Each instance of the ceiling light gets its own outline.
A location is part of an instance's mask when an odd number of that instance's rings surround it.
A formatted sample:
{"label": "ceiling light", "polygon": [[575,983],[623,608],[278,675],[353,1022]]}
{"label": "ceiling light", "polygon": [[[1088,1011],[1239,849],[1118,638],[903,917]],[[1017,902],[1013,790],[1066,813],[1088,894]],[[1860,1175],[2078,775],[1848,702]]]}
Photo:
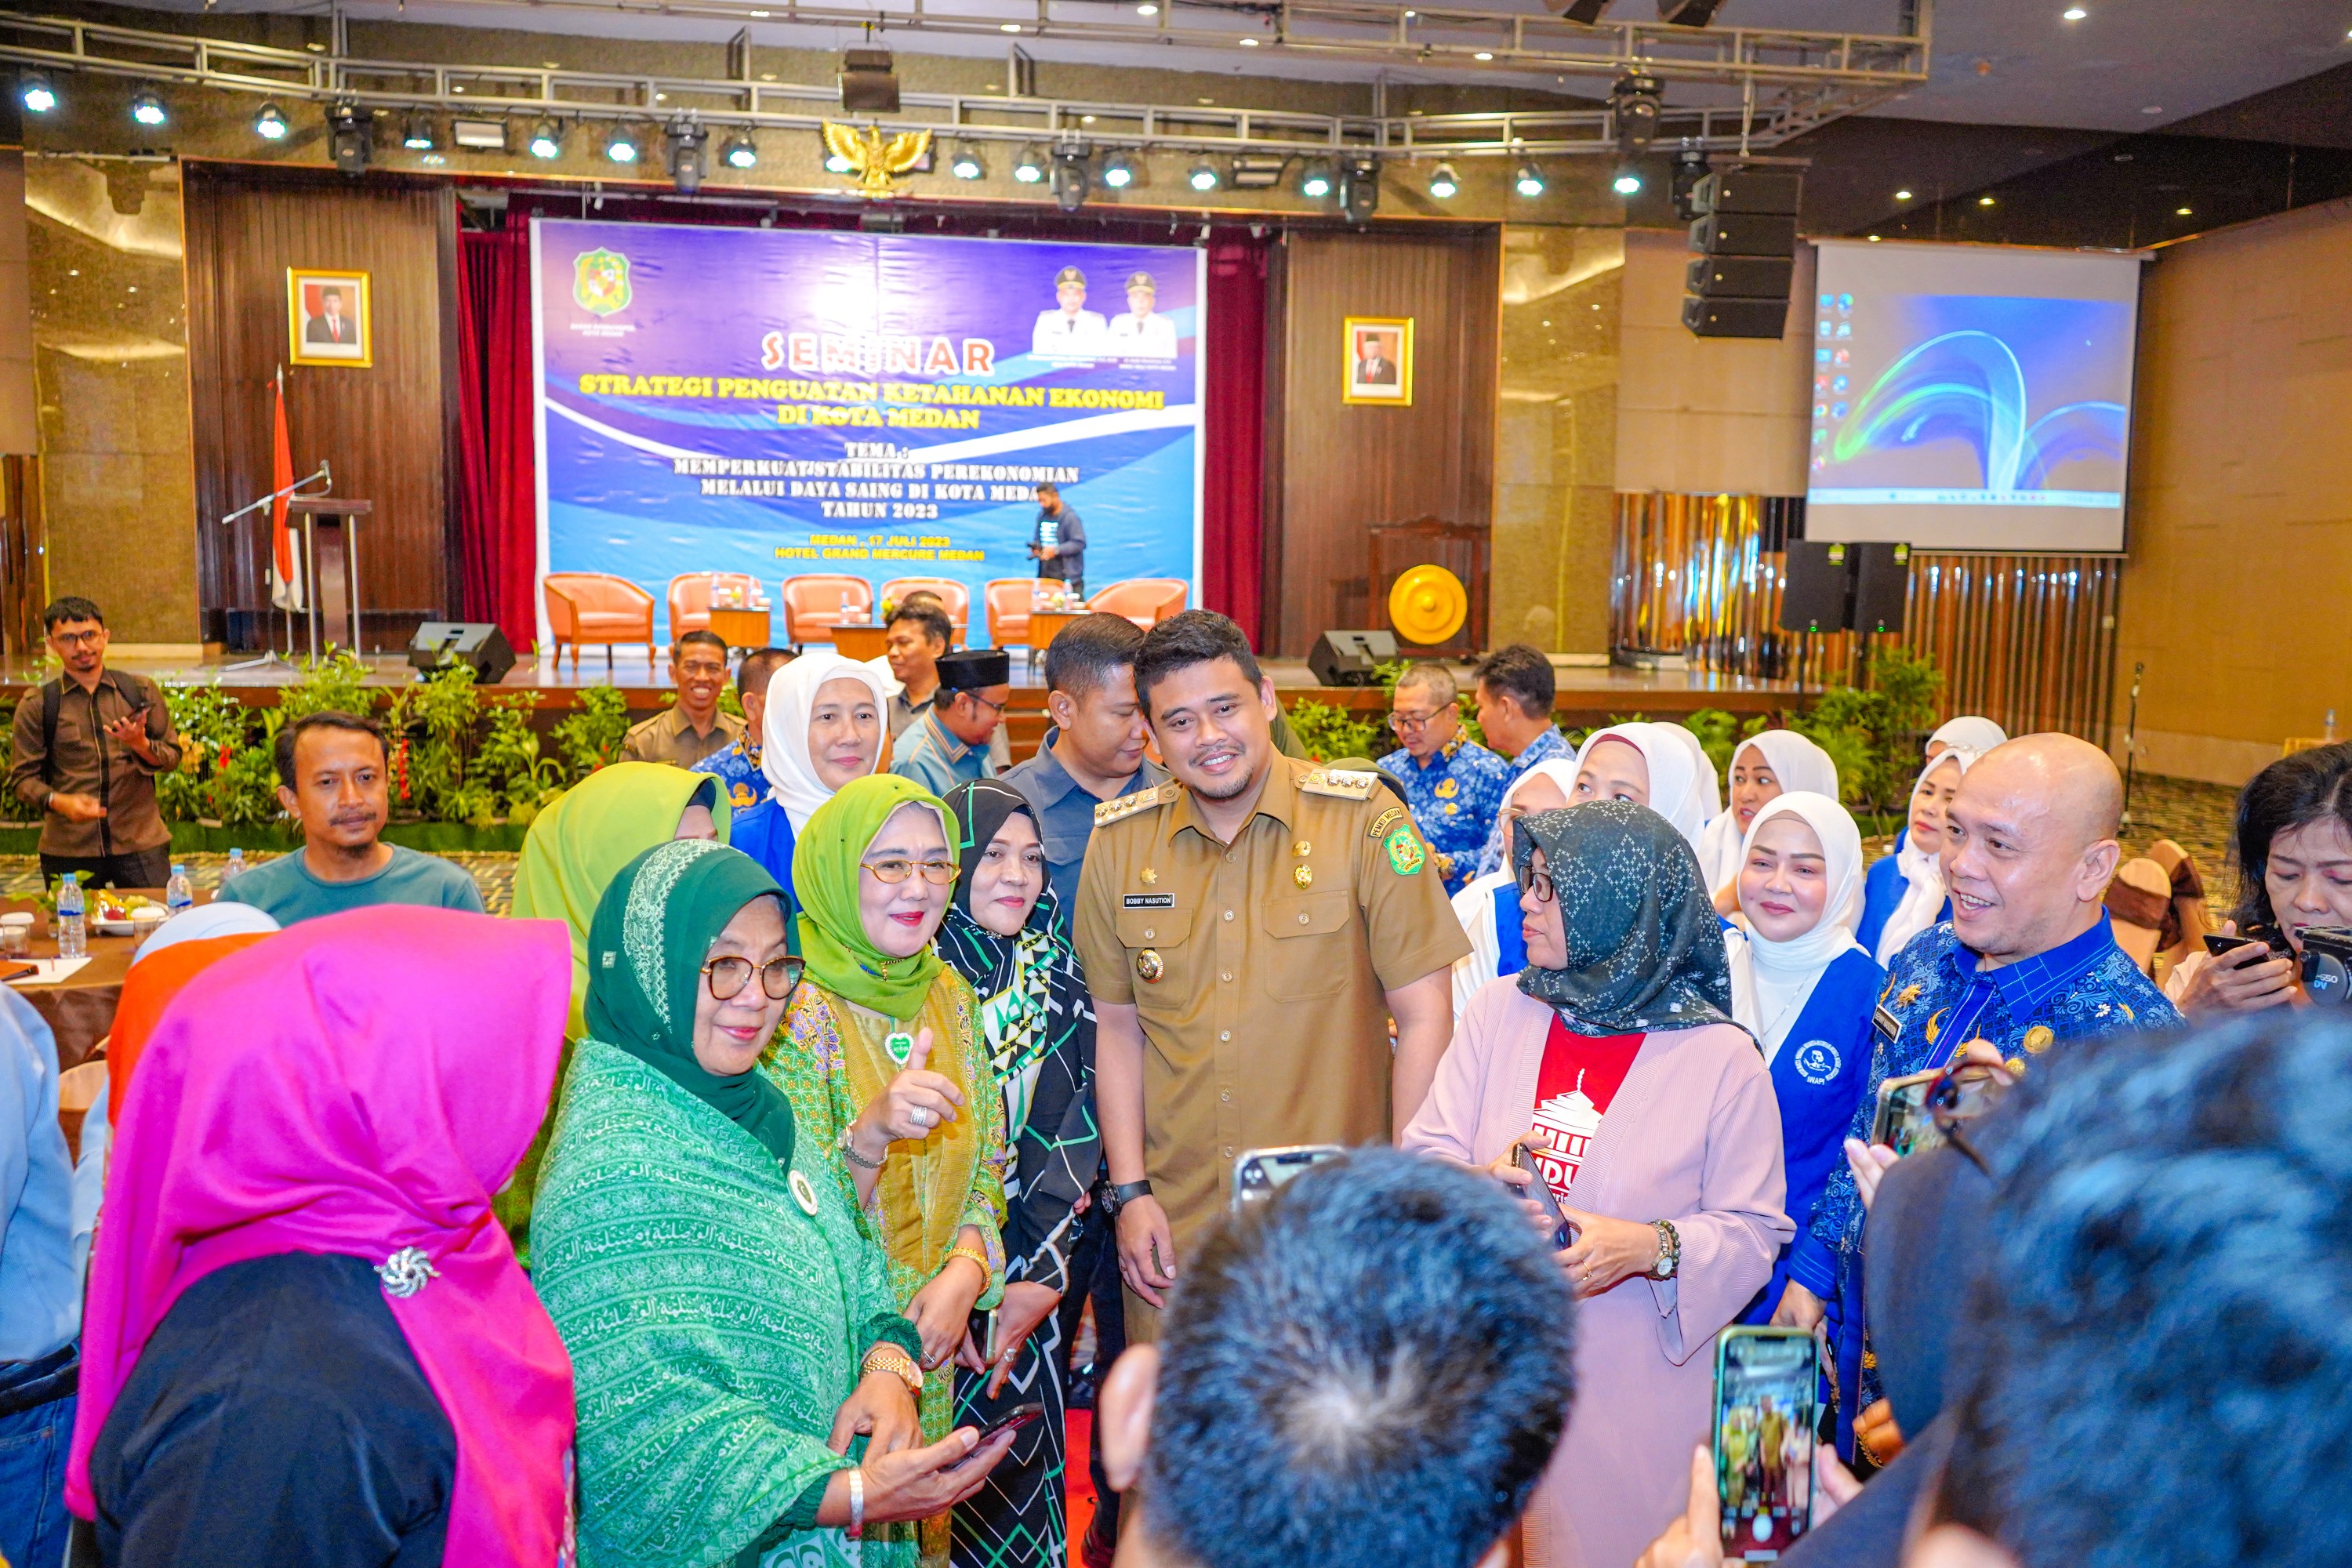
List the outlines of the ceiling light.
{"label": "ceiling light", "polygon": [[403,146],[410,151],[429,152],[436,148],[437,142],[430,119],[421,113],[412,113],[405,121],[403,138]]}
{"label": "ceiling light", "polygon": [[2176,216],[2192,216],[2192,209],[2188,206],[2182,206],[2176,209]]}
{"label": "ceiling light", "polygon": [[959,180],[972,181],[983,178],[984,168],[977,152],[967,143],[958,146],[950,163],[950,173]]}
{"label": "ceiling light", "polygon": [[1150,0],[1145,0],[1135,7],[1138,15],[1148,16],[1156,16],[1160,7]]}
{"label": "ceiling light", "polygon": [[757,147],[748,133],[739,132],[730,136],[721,148],[721,160],[730,167],[740,170],[749,170],[757,164]]}
{"label": "ceiling light", "polygon": [[1134,169],[1127,154],[1122,152],[1114,152],[1106,156],[1101,169],[1101,178],[1104,184],[1113,189],[1125,189],[1133,183]]}
{"label": "ceiling light", "polygon": [[2152,116],[2163,114],[2164,110],[2162,106],[2154,105],[2143,106],[2140,111],[2143,115]]}
{"label": "ceiling light", "polygon": [[1620,78],[1612,86],[1610,99],[1617,150],[1621,158],[1631,159],[1647,149],[1656,135],[1663,107],[1663,87],[1659,79],[1645,72],[1635,71]]}
{"label": "ceiling light", "polygon": [[28,112],[45,114],[54,110],[59,100],[50,78],[45,72],[28,71],[21,74],[19,87],[20,102]]}
{"label": "ceiling light", "polygon": [[1022,30],[1020,24],[1014,23],[1000,24],[1000,31],[1010,34],[1017,34]]}
{"label": "ceiling light", "polygon": [[1901,201],[1907,201],[1913,199],[1913,193],[1907,189],[1901,189],[1895,193],[1895,199]]}
{"label": "ceiling light", "polygon": [[666,132],[668,143],[668,169],[676,187],[681,194],[693,195],[698,190],[707,169],[708,153],[708,132],[691,117],[671,122]]}
{"label": "ceiling light", "polygon": [[1083,142],[1060,144],[1054,150],[1051,185],[1057,206],[1065,212],[1074,212],[1083,205],[1088,193],[1090,144]]}
{"label": "ceiling light", "polygon": [[255,133],[266,141],[275,142],[282,140],[289,134],[289,128],[279,108],[274,103],[265,103],[257,116],[254,125]]}
{"label": "ceiling light", "polygon": [[1433,173],[1427,186],[1431,197],[1441,200],[1451,199],[1460,189],[1457,174],[1450,163],[1441,163]]}
{"label": "ceiling light", "polygon": [[552,119],[542,119],[533,128],[528,144],[528,150],[534,157],[548,161],[557,158],[562,154],[562,130]]}
{"label": "ceiling light", "polygon": [[159,95],[151,88],[142,88],[131,96],[129,106],[131,117],[139,124],[151,127],[161,126],[166,122],[167,115],[164,105]]}
{"label": "ceiling light", "polygon": [[1874,243],[1881,242],[1881,236],[1874,234],[1871,234],[1866,237],[1868,242]]}
{"label": "ceiling light", "polygon": [[1379,199],[1379,161],[1373,157],[1358,154],[1343,158],[1340,164],[1338,197],[1342,216],[1351,224],[1360,226],[1367,222],[1376,210]]}
{"label": "ceiling light", "polygon": [[1978,203],[1979,206],[1989,207],[1995,205],[1995,198],[1990,195],[1986,195],[1979,197]]}
{"label": "ceiling light", "polygon": [[1309,200],[1320,200],[1329,196],[1334,186],[1333,174],[1328,163],[1318,160],[1307,163],[1303,168],[1300,183],[1300,194]]}
{"label": "ceiling light", "polygon": [[1192,163],[1187,176],[1188,183],[1194,191],[1204,193],[1216,189],[1220,183],[1220,176],[1216,167],[1211,161],[1204,157]]}
{"label": "ceiling light", "polygon": [[1241,47],[1258,47],[1259,41],[1256,37],[1244,37],[1240,39],[1239,43]]}
{"label": "ceiling light", "polygon": [[354,103],[341,102],[330,109],[328,121],[331,133],[331,150],[336,167],[347,175],[355,176],[364,173],[372,157],[373,136],[373,119]]}
{"label": "ceiling light", "polygon": [[636,163],[639,155],[639,147],[635,135],[625,127],[616,127],[609,133],[604,145],[604,154],[610,162],[626,164]]}
{"label": "ceiling light", "polygon": [[2071,6],[2062,13],[2062,19],[2071,22],[2079,21],[2086,18],[2088,12],[2083,5]]}
{"label": "ceiling light", "polygon": [[1637,172],[1628,168],[1620,171],[1612,180],[1612,189],[1621,196],[1630,197],[1640,193],[1643,186],[1643,179]]}
{"label": "ceiling light", "polygon": [[1045,163],[1037,148],[1032,144],[1024,148],[1013,171],[1013,175],[1016,182],[1026,184],[1038,184],[1045,178]]}
{"label": "ceiling light", "polygon": [[1546,183],[1540,172],[1532,162],[1519,164],[1514,174],[1514,188],[1521,197],[1533,198],[1542,196],[1546,188]]}
{"label": "ceiling light", "polygon": [[1474,53],[1474,59],[1484,62],[1493,60],[1495,57],[1491,51],[1481,50]]}
{"label": "ceiling light", "polygon": [[1670,198],[1678,219],[1685,223],[1693,221],[1701,216],[1698,202],[1698,188],[1712,172],[1709,159],[1702,148],[1685,142],[1676,153],[1670,182]]}

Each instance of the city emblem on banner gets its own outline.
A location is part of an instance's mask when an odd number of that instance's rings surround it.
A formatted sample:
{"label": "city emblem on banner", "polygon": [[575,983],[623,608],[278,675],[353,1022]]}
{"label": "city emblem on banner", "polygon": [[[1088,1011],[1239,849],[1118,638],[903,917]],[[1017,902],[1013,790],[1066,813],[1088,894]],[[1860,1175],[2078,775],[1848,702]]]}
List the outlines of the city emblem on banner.
{"label": "city emblem on banner", "polygon": [[575,258],[574,299],[581,307],[598,317],[608,317],[628,307],[632,299],[629,261],[624,254],[601,247],[579,254]]}

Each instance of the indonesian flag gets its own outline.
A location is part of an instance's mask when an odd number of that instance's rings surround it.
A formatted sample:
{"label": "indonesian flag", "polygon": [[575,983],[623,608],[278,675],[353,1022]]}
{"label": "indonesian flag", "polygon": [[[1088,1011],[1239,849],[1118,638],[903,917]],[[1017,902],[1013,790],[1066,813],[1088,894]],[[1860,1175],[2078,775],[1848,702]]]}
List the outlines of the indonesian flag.
{"label": "indonesian flag", "polygon": [[[270,596],[273,606],[294,614],[305,610],[298,560],[299,542],[289,525],[289,498],[281,494],[272,506]],[[292,486],[294,479],[281,365],[276,378],[271,488],[283,492]]]}

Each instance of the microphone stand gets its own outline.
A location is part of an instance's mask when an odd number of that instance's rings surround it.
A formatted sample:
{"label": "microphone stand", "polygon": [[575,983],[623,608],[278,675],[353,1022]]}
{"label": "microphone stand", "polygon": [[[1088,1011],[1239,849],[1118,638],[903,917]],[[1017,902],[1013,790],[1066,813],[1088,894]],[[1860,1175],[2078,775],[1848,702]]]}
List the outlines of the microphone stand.
{"label": "microphone stand", "polygon": [[2125,745],[2126,755],[2124,777],[2124,797],[2118,826],[2127,831],[2132,826],[2130,805],[2135,780],[2137,750],[2136,737],[2137,707],[2145,664],[2136,661],[2130,694]]}
{"label": "microphone stand", "polygon": [[[323,458],[317,472],[274,490],[221,517],[218,521],[225,527],[241,518],[281,500],[315,499],[331,490],[331,475],[329,462]],[[294,668],[290,658],[294,645],[294,612],[289,606],[278,605],[285,621],[287,638],[285,658],[272,646],[260,657],[226,665],[223,673],[273,668]],[[304,494],[304,487],[318,483],[326,488]],[[284,585],[290,590],[295,584],[289,584]]]}

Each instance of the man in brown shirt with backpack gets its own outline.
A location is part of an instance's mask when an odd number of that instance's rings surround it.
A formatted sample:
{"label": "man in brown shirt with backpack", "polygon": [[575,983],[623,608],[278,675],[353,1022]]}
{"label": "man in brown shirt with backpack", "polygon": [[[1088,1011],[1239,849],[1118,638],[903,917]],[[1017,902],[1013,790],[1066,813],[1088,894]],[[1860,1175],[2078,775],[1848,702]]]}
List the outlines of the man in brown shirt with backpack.
{"label": "man in brown shirt with backpack", "polygon": [[10,784],[19,800],[45,811],[39,845],[42,875],[50,881],[68,871],[81,872],[87,885],[162,889],[171,871],[170,835],[157,806],[154,775],[176,769],[182,755],[161,689],[146,677],[105,668],[108,635],[100,607],[86,598],[66,595],[49,605],[42,615],[48,644],[63,664],[63,673],[26,694],[16,710]]}

